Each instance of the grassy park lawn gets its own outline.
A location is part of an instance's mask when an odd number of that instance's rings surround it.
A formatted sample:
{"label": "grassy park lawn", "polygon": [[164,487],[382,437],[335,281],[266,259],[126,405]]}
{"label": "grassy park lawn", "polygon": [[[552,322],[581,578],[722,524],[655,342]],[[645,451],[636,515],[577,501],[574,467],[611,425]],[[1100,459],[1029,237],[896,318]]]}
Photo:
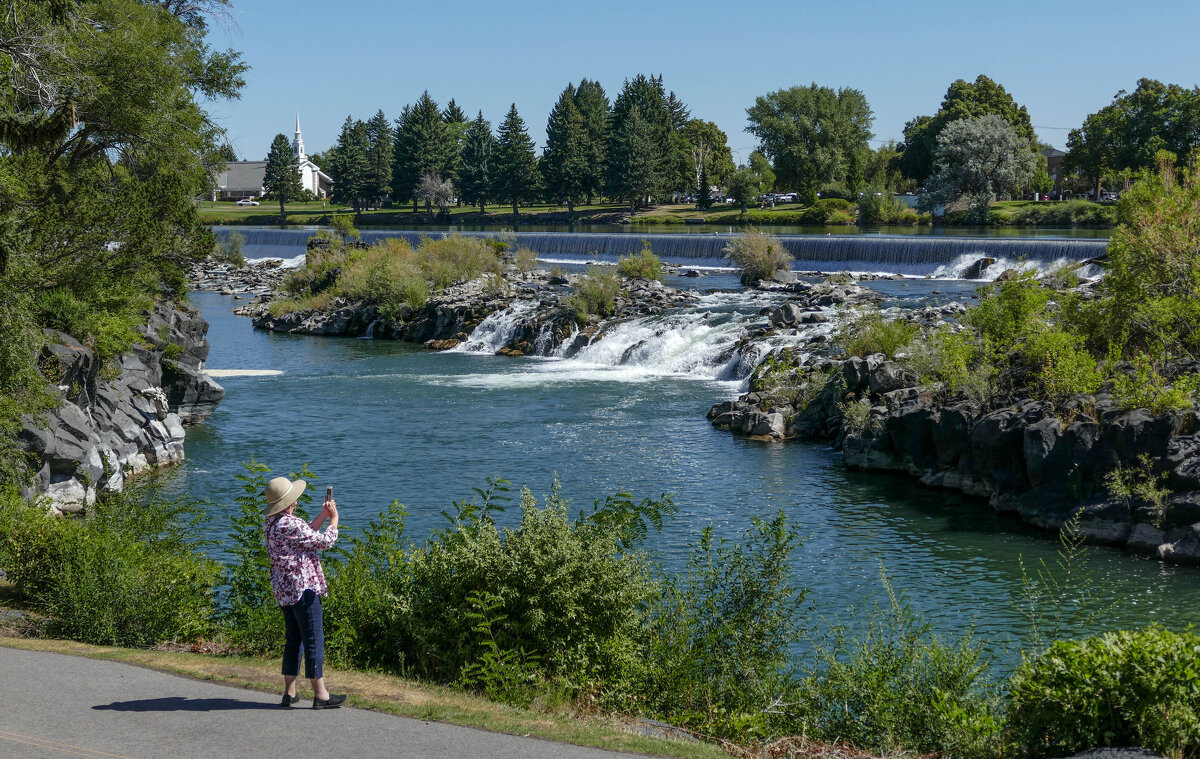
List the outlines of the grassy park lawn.
{"label": "grassy park lawn", "polygon": [[[423,203],[417,214],[413,214],[411,205],[389,208],[365,210],[359,215],[358,226],[445,224],[477,225],[512,225],[512,205],[491,204],[486,206],[486,212],[481,215],[477,206],[451,207],[449,221],[436,219],[427,223]],[[207,223],[223,225],[279,225],[278,203],[263,200],[260,206],[239,206],[234,202],[204,201],[199,204],[200,218]],[[352,213],[351,209],[339,204],[318,201],[305,203],[290,203],[286,205],[287,224],[313,225],[327,224],[332,213]],[[627,215],[628,209],[624,203],[599,203],[591,205],[576,205],[575,210],[575,222],[612,223],[618,218]],[[567,223],[568,213],[566,205],[540,203],[522,205],[519,209],[522,223]]]}

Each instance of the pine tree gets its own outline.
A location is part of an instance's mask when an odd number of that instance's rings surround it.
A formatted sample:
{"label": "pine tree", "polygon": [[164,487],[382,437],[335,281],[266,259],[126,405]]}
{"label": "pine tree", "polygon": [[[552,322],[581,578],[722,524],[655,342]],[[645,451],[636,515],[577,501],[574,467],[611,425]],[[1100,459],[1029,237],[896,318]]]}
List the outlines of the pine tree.
{"label": "pine tree", "polygon": [[698,207],[703,210],[708,210],[711,206],[711,200],[709,186],[709,179],[707,166],[702,164],[698,186],[697,203]]}
{"label": "pine tree", "polygon": [[337,142],[332,151],[330,174],[333,179],[333,198],[335,202],[351,204],[357,214],[361,209],[363,199],[370,190],[371,170],[368,158],[367,125],[348,116],[344,123]]}
{"label": "pine tree", "polygon": [[550,114],[547,127],[547,143],[544,158],[544,170],[543,174],[550,200],[567,202],[569,213],[573,219],[575,201],[586,191],[588,176],[587,135],[582,117],[575,103],[576,92],[572,85],[568,84]]}
{"label": "pine tree", "polygon": [[480,110],[476,119],[470,123],[463,140],[462,165],[459,176],[461,195],[466,202],[479,205],[481,215],[486,211],[486,203],[491,197],[490,188],[496,140],[492,133],[490,123],[484,119]]}
{"label": "pine tree", "polygon": [[[412,139],[413,165],[418,183],[432,172],[445,179],[452,170],[456,151],[452,133],[443,119],[437,104],[426,90],[412,108],[411,117],[413,124]],[[430,213],[433,207],[427,199],[425,212]],[[414,212],[416,209],[416,199],[414,194]]]}
{"label": "pine tree", "polygon": [[286,223],[285,203],[299,199],[304,189],[300,180],[298,159],[287,137],[283,134],[277,134],[273,140],[267,157],[263,183],[264,196],[278,200],[280,207],[280,215],[281,223]]}
{"label": "pine tree", "polygon": [[[469,123],[467,116],[457,104],[455,100],[451,99],[441,114],[450,134],[452,145],[451,157],[446,169],[445,177],[457,187],[461,185],[460,176],[462,165],[462,157],[463,143]],[[462,203],[461,193],[459,193],[458,206]]]}
{"label": "pine tree", "polygon": [[585,146],[587,172],[584,190],[589,205],[593,203],[594,197],[603,191],[605,184],[609,135],[609,125],[611,114],[610,102],[602,86],[597,82],[586,79],[581,80],[575,94],[576,104],[582,118],[586,135]]}
{"label": "pine tree", "polygon": [[512,204],[514,224],[519,223],[518,206],[520,202],[535,199],[539,184],[538,166],[534,143],[529,136],[524,122],[513,103],[504,121],[500,127],[494,156],[493,195],[499,201]]}
{"label": "pine tree", "polygon": [[395,137],[393,153],[392,184],[393,201],[398,202],[405,201],[411,198],[414,202],[413,211],[416,212],[416,188],[420,178],[416,165],[414,123],[411,106],[405,105],[396,123],[394,131]]}
{"label": "pine tree", "polygon": [[656,153],[651,184],[647,195],[656,195],[671,183],[666,181],[666,172],[675,168],[673,160],[676,150],[673,140],[672,112],[660,78],[639,74],[632,80],[626,80],[621,92],[613,106],[609,140],[607,182],[611,194],[624,196],[626,182],[623,178],[627,168],[624,157],[618,158],[622,141],[627,139],[626,122],[632,109],[636,108],[644,125],[638,129],[647,128]]}
{"label": "pine tree", "polygon": [[368,203],[375,207],[380,207],[391,190],[391,185],[395,137],[384,112],[380,110],[366,124],[368,179],[364,195]]}
{"label": "pine tree", "polygon": [[615,194],[629,201],[631,213],[637,210],[638,204],[657,190],[660,179],[660,154],[652,125],[642,117],[640,108],[633,103],[624,116],[621,130],[615,136],[610,167],[614,183]]}

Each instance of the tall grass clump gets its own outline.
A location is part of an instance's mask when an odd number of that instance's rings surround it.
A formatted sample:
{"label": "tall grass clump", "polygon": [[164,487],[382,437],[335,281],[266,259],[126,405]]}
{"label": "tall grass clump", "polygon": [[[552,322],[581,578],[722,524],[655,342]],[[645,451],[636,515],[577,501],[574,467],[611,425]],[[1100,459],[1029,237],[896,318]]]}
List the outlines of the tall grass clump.
{"label": "tall grass clump", "polygon": [[726,257],[734,261],[741,270],[741,282],[745,285],[753,285],[762,280],[770,280],[776,271],[787,268],[792,260],[777,238],[758,230],[750,229],[743,234],[731,239],[725,250]]}
{"label": "tall grass clump", "polygon": [[899,319],[888,320],[876,310],[867,310],[860,313],[846,316],[835,337],[836,344],[849,356],[865,357],[874,354],[882,354],[889,358],[895,358],[898,352],[919,336],[921,330],[918,324]]}
{"label": "tall grass clump", "polygon": [[652,252],[649,240],[643,240],[641,252],[633,255],[619,258],[617,265],[617,272],[622,278],[631,279],[637,278],[651,280],[661,280],[663,272],[662,260]]}
{"label": "tall grass clump", "polygon": [[144,648],[168,641],[189,641],[210,634],[214,629],[213,609],[214,587],[219,577],[219,565],[204,556],[193,530],[204,514],[196,503],[167,500],[143,489],[125,494],[106,494],[88,517],[54,517],[41,507],[27,504],[12,492],[0,498],[0,563],[9,579],[36,609],[48,615],[46,630],[51,635],[94,644]]}
{"label": "tall grass clump", "polygon": [[451,235],[435,240],[423,239],[416,250],[418,263],[434,289],[439,290],[459,282],[475,279],[486,272],[499,274],[502,269],[496,249],[484,239],[459,235]]}
{"label": "tall grass clump", "polygon": [[374,304],[379,308],[380,317],[386,321],[397,321],[402,317],[404,305],[413,310],[423,307],[430,295],[429,281],[412,247],[405,240],[387,239],[375,246],[355,254],[338,273],[336,288],[340,295]]}
{"label": "tall grass clump", "polygon": [[245,235],[236,230],[228,233],[223,240],[218,239],[214,254],[215,259],[232,265],[239,268],[245,266],[245,259],[243,255],[243,248],[245,241]]}
{"label": "tall grass clump", "polygon": [[611,316],[615,309],[615,300],[621,290],[621,279],[611,267],[589,266],[586,272],[572,283],[572,294],[563,299],[564,305],[573,310],[578,321],[585,322],[592,316],[601,317]]}

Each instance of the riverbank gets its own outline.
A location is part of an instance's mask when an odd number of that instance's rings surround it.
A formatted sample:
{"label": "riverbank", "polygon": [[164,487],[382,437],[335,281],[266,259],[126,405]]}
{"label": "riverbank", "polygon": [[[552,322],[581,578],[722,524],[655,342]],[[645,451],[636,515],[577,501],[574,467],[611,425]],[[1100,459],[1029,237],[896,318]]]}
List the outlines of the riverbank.
{"label": "riverbank", "polygon": [[26,464],[34,477],[21,491],[26,498],[44,497],[52,510],[80,513],[106,491],[122,492],[128,479],[184,460],[185,427],[205,421],[224,397],[224,389],[203,372],[210,346],[205,336],[209,326],[193,307],[160,300],[146,315],[137,335],[144,342],[107,363],[97,359],[95,352],[65,333],[47,330],[39,364],[57,402],[44,416],[24,416],[17,438],[28,454]]}

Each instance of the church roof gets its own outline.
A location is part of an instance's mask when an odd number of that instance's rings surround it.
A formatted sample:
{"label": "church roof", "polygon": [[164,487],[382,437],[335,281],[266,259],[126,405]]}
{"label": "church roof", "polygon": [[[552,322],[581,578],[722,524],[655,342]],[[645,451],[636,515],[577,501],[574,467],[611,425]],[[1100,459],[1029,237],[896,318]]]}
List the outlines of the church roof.
{"label": "church roof", "polygon": [[226,191],[260,191],[263,186],[266,165],[266,161],[242,161],[226,163],[225,170],[217,174],[217,185]]}

